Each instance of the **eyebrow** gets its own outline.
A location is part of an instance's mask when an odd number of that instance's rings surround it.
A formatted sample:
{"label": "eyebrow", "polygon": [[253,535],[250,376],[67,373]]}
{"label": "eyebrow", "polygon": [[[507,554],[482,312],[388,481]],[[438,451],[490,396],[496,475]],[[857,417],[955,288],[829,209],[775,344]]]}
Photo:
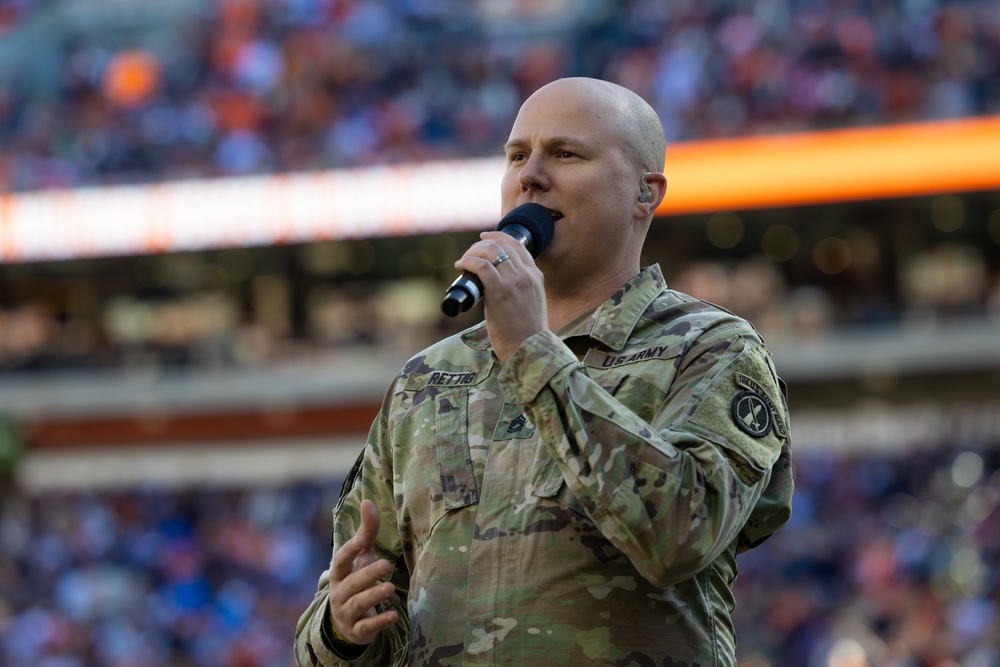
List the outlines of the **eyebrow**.
{"label": "eyebrow", "polygon": [[[590,144],[578,138],[566,136],[556,136],[548,139],[543,143],[547,147],[571,146],[583,148],[593,148]],[[503,145],[504,154],[512,148],[528,146],[529,142],[525,139],[514,138]]]}

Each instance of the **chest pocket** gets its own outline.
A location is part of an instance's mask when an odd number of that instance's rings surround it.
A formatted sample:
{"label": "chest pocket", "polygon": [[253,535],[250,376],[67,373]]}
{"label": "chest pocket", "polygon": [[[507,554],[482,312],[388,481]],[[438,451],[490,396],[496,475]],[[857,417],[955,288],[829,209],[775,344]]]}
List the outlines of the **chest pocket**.
{"label": "chest pocket", "polygon": [[400,532],[405,536],[410,536],[416,549],[448,511],[479,503],[479,496],[470,449],[470,425],[480,418],[475,405],[470,406],[470,398],[490,372],[491,365],[477,371],[452,373],[432,370],[428,372],[410,375],[396,404],[407,406],[407,410],[392,427],[394,483],[397,504],[400,508]]}
{"label": "chest pocket", "polygon": [[665,404],[667,396],[666,392],[649,380],[641,376],[615,373],[600,379],[599,384],[618,401],[644,421],[651,424],[659,411]]}
{"label": "chest pocket", "polygon": [[[612,365],[604,362],[610,355],[593,351],[586,357],[588,376],[605,391],[644,421],[653,425],[658,414],[666,404],[669,388],[676,374],[675,362],[682,349],[681,344],[669,347],[653,348],[657,354],[642,358],[638,354],[618,355],[617,359],[629,359]],[[534,495],[552,499],[583,514],[588,504],[570,491],[558,466],[552,458],[547,455],[536,461],[532,475]]]}
{"label": "chest pocket", "polygon": [[438,394],[435,398],[435,417],[436,449],[440,487],[444,511],[446,511],[478,503],[478,494],[469,445],[468,412],[469,389],[463,387]]}
{"label": "chest pocket", "polygon": [[644,421],[652,425],[665,403],[677,373],[677,365],[685,344],[681,341],[671,345],[643,347],[634,351],[617,354],[603,352],[595,349],[588,352],[584,360],[588,374],[594,381],[623,405]]}

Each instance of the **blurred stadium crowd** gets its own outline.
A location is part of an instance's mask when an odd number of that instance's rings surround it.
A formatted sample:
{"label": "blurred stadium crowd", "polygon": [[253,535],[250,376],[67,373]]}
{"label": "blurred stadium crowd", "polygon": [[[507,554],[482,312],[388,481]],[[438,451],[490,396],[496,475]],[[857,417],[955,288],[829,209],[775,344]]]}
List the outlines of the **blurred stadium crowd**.
{"label": "blurred stadium crowd", "polygon": [[[6,496],[0,510],[0,661],[11,667],[154,667],[288,667],[295,620],[312,598],[316,577],[330,557],[324,540],[340,483],[253,489],[154,490],[136,489],[98,493],[68,492],[27,497]],[[810,447],[797,453],[798,482],[792,523],[763,547],[744,555],[737,584],[737,625],[742,667],[996,667],[1000,662],[1000,600],[996,564],[1000,558],[1000,524],[995,520],[1000,491],[1000,441],[957,441],[895,454],[834,454]]]}
{"label": "blurred stadium crowd", "polygon": [[0,663],[10,667],[132,667],[153,666],[284,667],[292,664],[290,647],[296,618],[312,598],[316,578],[330,558],[319,536],[330,533],[330,514],[338,489],[304,486],[251,491],[212,489],[188,492],[134,489],[112,492],[26,496],[5,494],[0,511]]}
{"label": "blurred stadium crowd", "polygon": [[[191,2],[174,1],[163,6],[190,7],[172,18],[172,28],[126,25],[129,44],[123,47],[113,2],[101,17],[107,29],[87,28],[86,13],[99,10],[98,3],[83,4],[79,22],[59,27],[54,38],[6,56],[6,71],[0,71],[0,190],[16,191],[85,185],[326,168],[498,153],[520,102],[540,84],[564,75],[589,75],[617,81],[639,92],[660,112],[670,141],[995,113],[1000,111],[1000,16],[995,3],[983,0],[831,1],[767,0],[743,7],[729,1],[663,3],[650,0],[550,0],[535,3],[510,0],[226,0]],[[4,1],[0,29],[9,39],[36,14],[61,6],[54,0]]]}

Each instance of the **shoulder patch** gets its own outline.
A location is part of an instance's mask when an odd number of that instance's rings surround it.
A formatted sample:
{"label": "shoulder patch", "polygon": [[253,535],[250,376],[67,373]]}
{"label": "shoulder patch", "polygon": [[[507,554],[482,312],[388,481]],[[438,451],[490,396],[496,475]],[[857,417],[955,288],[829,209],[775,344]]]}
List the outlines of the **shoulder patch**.
{"label": "shoulder patch", "polygon": [[762,395],[752,390],[743,390],[734,397],[732,404],[732,416],[736,426],[752,437],[761,438],[767,435],[772,429],[771,411]]}
{"label": "shoulder patch", "polygon": [[755,381],[743,373],[737,373],[736,380],[737,384],[747,390],[758,395],[764,402],[769,410],[775,433],[780,439],[787,439],[788,435],[788,430],[779,407],[763,388]]}

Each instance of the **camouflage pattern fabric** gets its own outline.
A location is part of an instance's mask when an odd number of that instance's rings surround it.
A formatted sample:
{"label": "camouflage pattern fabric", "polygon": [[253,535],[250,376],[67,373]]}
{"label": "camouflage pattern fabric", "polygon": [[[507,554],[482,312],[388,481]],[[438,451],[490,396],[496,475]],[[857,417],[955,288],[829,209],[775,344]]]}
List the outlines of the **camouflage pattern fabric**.
{"label": "camouflage pattern fabric", "polygon": [[298,622],[295,651],[299,665],[659,665],[711,667],[736,665],[732,584],[737,573],[736,556],[776,532],[790,516],[793,479],[786,401],[759,334],[748,323],[723,309],[668,289],[658,266],[647,267],[602,306],[556,333],[542,332],[527,340],[502,369],[492,354],[484,323],[446,340],[411,358],[390,388],[353,477],[334,513],[334,550],[355,534],[362,498],[373,499],[383,516],[375,556],[394,562],[395,606],[402,619],[352,660],[352,649],[331,641],[325,572],[314,602]]}

